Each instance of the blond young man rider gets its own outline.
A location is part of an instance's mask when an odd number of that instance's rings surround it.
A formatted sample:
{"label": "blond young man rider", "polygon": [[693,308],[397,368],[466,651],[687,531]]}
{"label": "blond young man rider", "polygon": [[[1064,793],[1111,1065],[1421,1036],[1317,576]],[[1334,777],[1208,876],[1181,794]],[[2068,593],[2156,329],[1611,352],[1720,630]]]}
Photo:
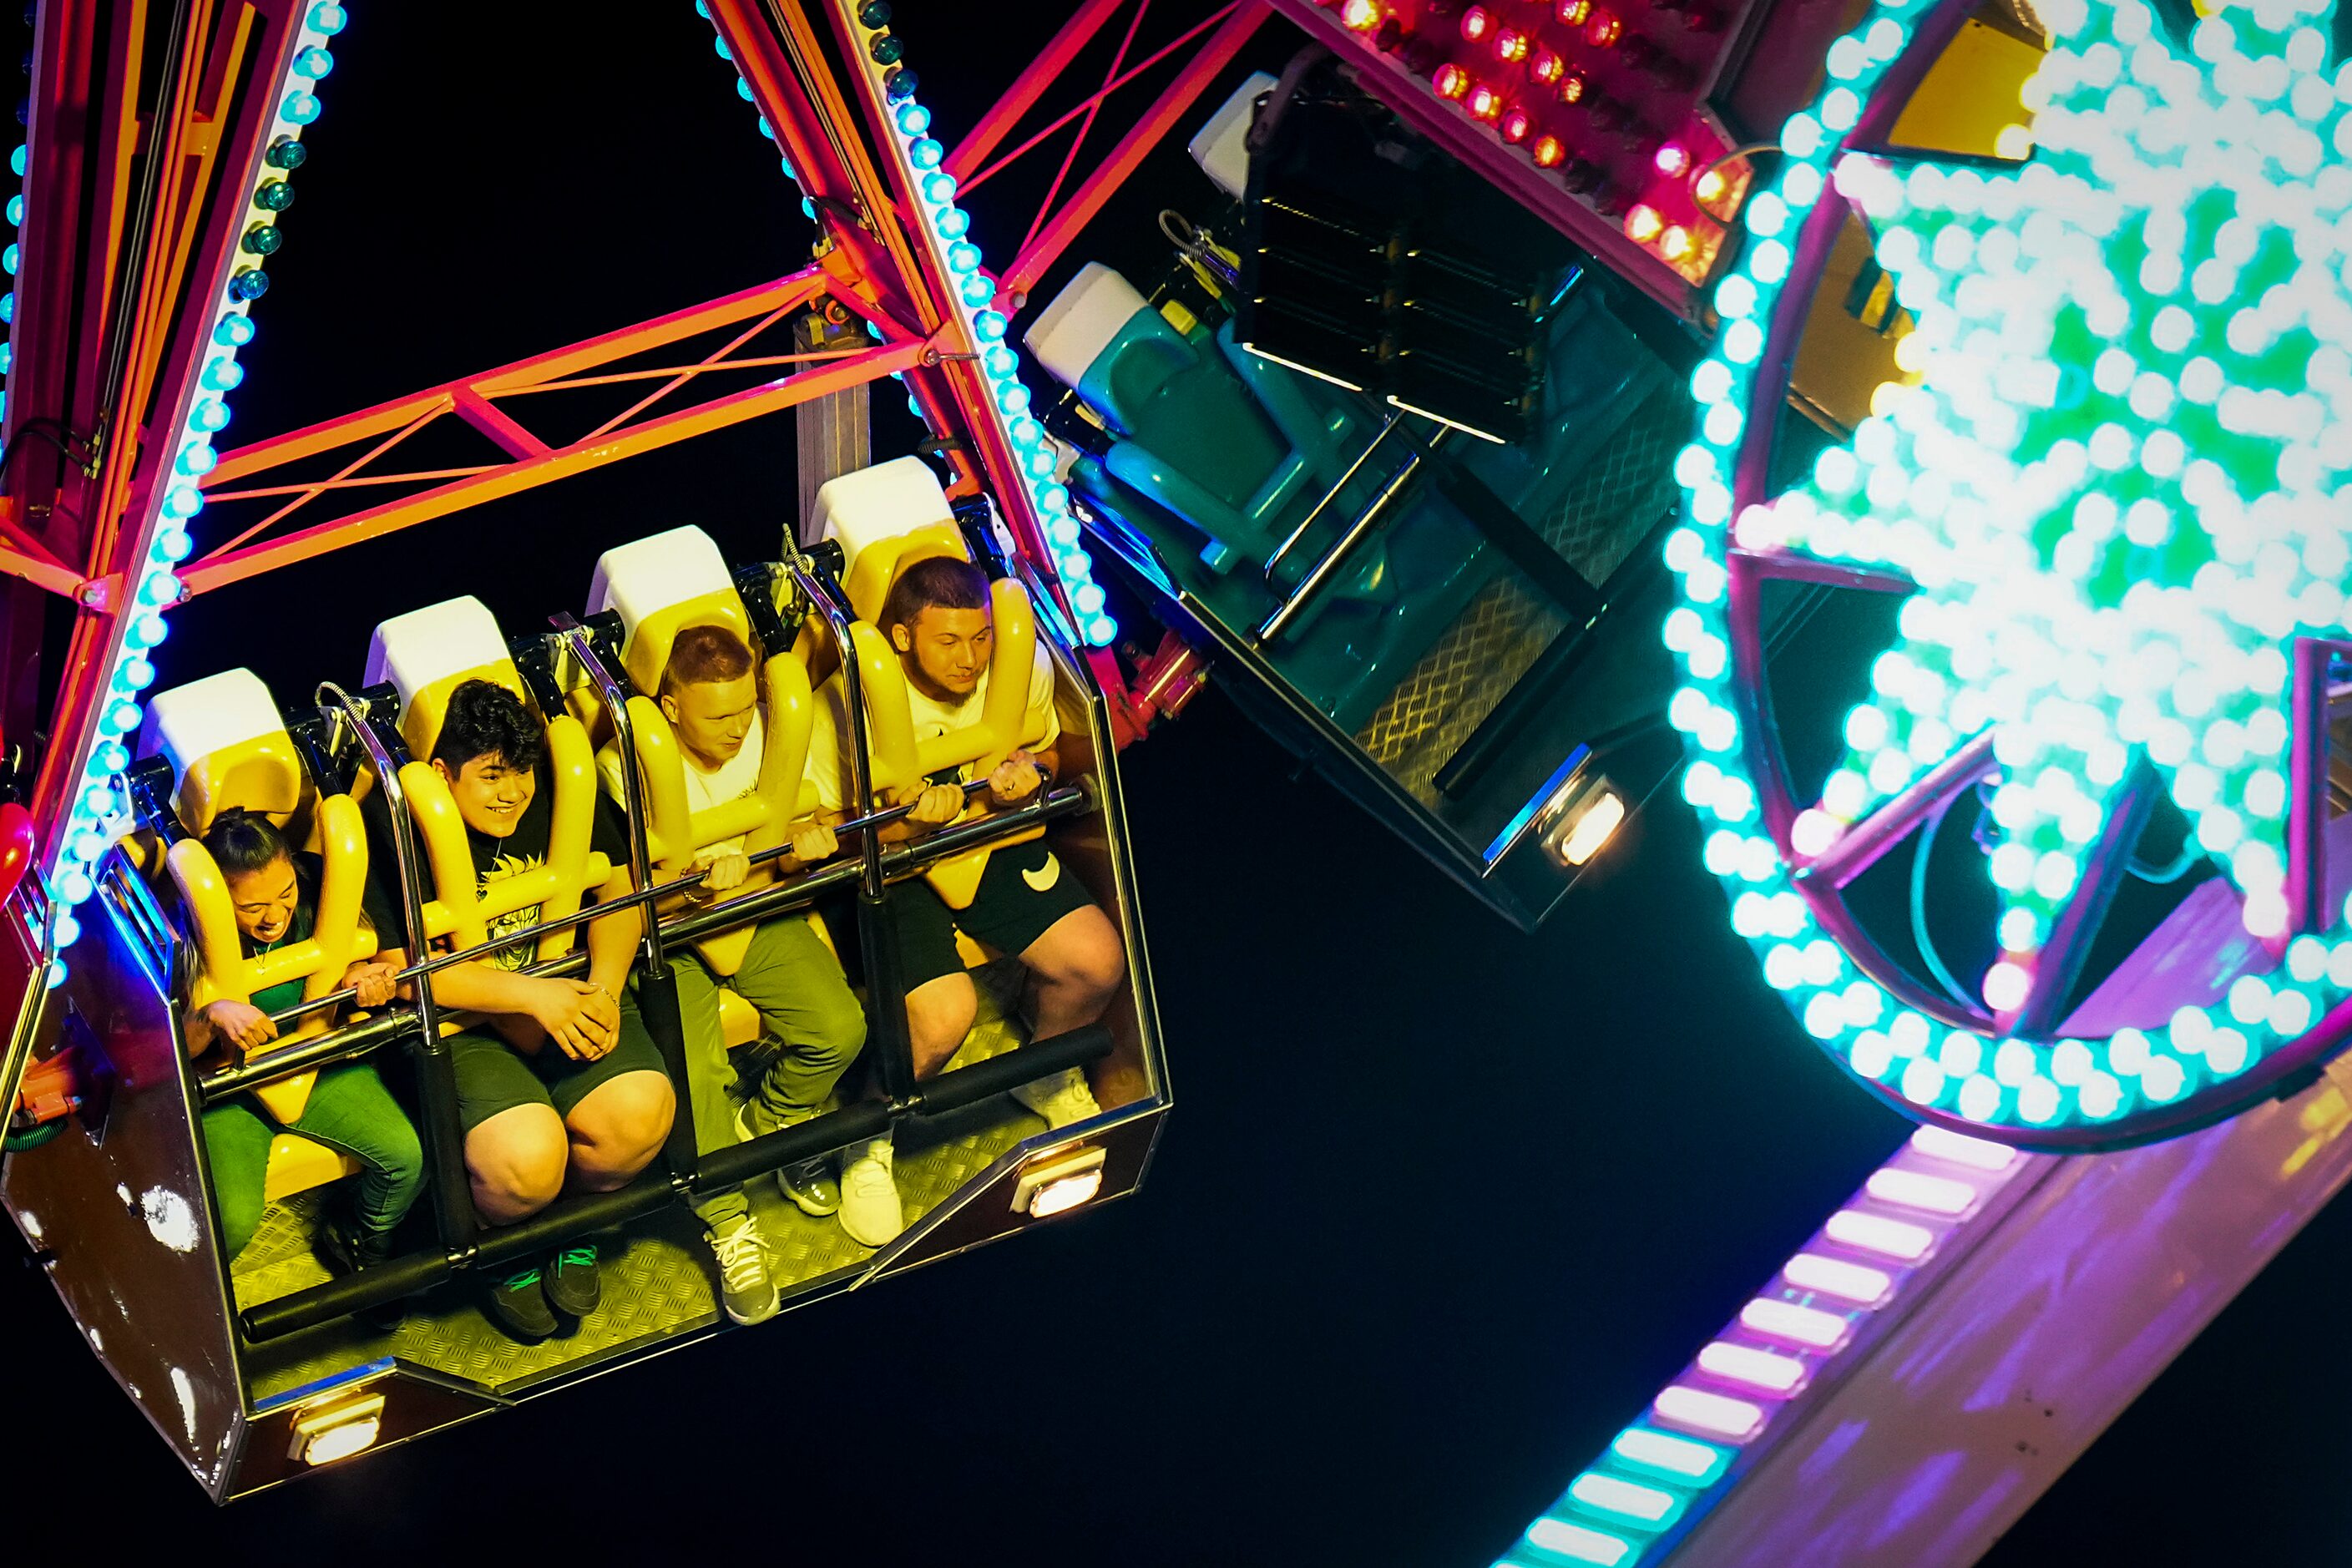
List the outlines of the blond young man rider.
{"label": "blond young man rider", "polygon": [[[675,963],[698,1149],[708,1152],[819,1115],[865,1042],[866,1019],[837,960],[804,915],[787,915],[755,926],[740,966],[724,982],[760,1012],[766,1034],[782,1047],[754,1082],[738,1084],[719,1026],[717,977],[698,952],[678,950]],[[756,792],[764,753],[765,730],[752,652],[730,630],[704,625],[678,633],[661,679],[656,700],[681,748],[688,807],[698,812]],[[708,1198],[698,1208],[719,1261],[726,1310],[740,1322],[772,1316],[780,1302],[747,1200],[737,1189]],[[866,1216],[845,1202],[824,1159],[779,1172],[782,1191],[806,1214],[820,1217],[840,1212],[841,1223],[855,1237]],[[702,847],[693,863],[706,873],[697,896],[704,900],[740,889],[752,871],[741,838]],[[804,822],[791,833],[792,852],[772,864],[787,876],[838,850],[830,826]],[[620,788],[617,756],[601,758],[608,793]],[[730,1103],[730,1085],[741,1090],[740,1110]]]}

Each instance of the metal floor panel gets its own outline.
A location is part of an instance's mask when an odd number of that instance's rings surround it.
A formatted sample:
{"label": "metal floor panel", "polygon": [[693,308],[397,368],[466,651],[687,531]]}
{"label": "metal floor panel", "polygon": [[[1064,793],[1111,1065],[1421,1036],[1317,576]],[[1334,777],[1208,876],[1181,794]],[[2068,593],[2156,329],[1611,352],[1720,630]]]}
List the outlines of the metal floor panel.
{"label": "metal floor panel", "polygon": [[[602,1238],[602,1305],[573,1331],[531,1346],[515,1342],[489,1322],[475,1304],[479,1280],[454,1280],[415,1299],[409,1315],[392,1334],[379,1334],[353,1318],[246,1352],[253,1398],[298,1386],[384,1354],[496,1390],[510,1390],[576,1363],[588,1363],[725,1321],[715,1303],[713,1261],[698,1221],[682,1208],[668,1208]],[[1014,1144],[1044,1130],[1042,1120],[1002,1098],[898,1132],[893,1168],[909,1224],[975,1177]],[[321,1282],[331,1276],[309,1246],[317,1215],[337,1189],[300,1193],[269,1208],[233,1275],[240,1309]],[[772,1267],[780,1287],[789,1291],[863,1263],[872,1251],[854,1242],[831,1217],[813,1219],[785,1199],[772,1178],[749,1184],[755,1218],[772,1247]],[[979,1019],[951,1066],[969,1065],[1023,1045],[1023,1031],[1009,1011],[1019,965],[974,972],[980,995]]]}
{"label": "metal floor panel", "polygon": [[[1567,623],[1559,609],[1514,574],[1489,584],[1393,690],[1354,738],[1369,757],[1427,807],[1441,806],[1433,778]],[[1673,457],[1690,434],[1689,398],[1671,380],[1656,388],[1631,413],[1539,531],[1548,543],[1592,584],[1605,584],[1674,501]]]}

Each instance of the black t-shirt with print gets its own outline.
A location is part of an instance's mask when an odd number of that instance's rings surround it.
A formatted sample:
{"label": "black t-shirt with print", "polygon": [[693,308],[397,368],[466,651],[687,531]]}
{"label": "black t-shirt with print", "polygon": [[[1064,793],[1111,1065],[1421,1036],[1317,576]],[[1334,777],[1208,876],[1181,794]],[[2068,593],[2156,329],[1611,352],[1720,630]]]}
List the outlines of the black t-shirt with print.
{"label": "black t-shirt with print", "polygon": [[[466,827],[478,889],[545,864],[551,828],[552,783],[544,765],[539,770],[534,797],[522,813],[512,834],[501,838]],[[370,874],[363,905],[383,946],[404,945],[405,924],[398,892],[398,863],[381,789],[362,802],[370,844]],[[592,820],[590,849],[604,854],[617,870],[629,864],[628,840],[623,822],[610,801],[599,790]],[[539,920],[539,907],[531,904],[489,921],[489,939],[530,927]],[[520,968],[534,957],[532,944],[525,942],[485,956],[483,962],[503,969]],[[420,863],[424,898],[433,898],[429,866]]]}

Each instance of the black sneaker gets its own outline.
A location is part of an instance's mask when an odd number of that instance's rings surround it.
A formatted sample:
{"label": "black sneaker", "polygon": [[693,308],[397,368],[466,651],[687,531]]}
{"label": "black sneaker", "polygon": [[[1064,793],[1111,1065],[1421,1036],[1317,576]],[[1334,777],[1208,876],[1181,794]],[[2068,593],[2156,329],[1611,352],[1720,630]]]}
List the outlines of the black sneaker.
{"label": "black sneaker", "polygon": [[559,1326],[542,1287],[541,1269],[533,1267],[507,1277],[488,1292],[485,1302],[486,1312],[513,1338],[529,1343],[554,1334]]}
{"label": "black sneaker", "polygon": [[[350,1217],[337,1216],[327,1219],[320,1229],[320,1249],[333,1272],[346,1276],[385,1262],[394,1255],[389,1234],[367,1229]],[[354,1312],[355,1319],[380,1332],[392,1332],[405,1319],[405,1300],[397,1299]]]}
{"label": "black sneaker", "polygon": [[597,1248],[593,1242],[583,1242],[568,1247],[551,1256],[544,1273],[544,1296],[554,1308],[576,1319],[584,1319],[595,1310],[601,1300]]}

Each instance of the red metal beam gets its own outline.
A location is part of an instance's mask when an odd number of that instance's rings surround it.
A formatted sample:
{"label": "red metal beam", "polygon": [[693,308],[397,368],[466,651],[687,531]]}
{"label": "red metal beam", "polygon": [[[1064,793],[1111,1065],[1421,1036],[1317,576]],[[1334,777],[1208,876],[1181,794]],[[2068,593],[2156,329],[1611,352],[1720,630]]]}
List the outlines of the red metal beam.
{"label": "red metal beam", "polygon": [[640,424],[625,431],[599,436],[502,465],[273,541],[205,561],[182,575],[191,595],[391,533],[499,497],[536,487],[688,438],[777,412],[853,384],[908,369],[934,350],[923,341],[901,340],[826,365]]}
{"label": "red metal beam", "polygon": [[[1079,100],[1005,154],[984,165],[968,178],[959,175],[960,191],[966,195],[1075,120],[1086,115],[1110,95],[1223,22],[1232,14],[1238,0],[1230,0],[1138,62],[1113,75],[1099,89]],[[948,153],[947,164],[953,172],[962,147]]]}
{"label": "red metal beam", "polygon": [[486,399],[541,389],[576,374],[777,310],[812,302],[827,293],[829,279],[822,268],[811,267],[771,282],[403,396],[226,452],[203,482],[208,491],[234,480],[374,436],[396,431],[424,416],[451,408],[459,390],[469,390]]}
{"label": "red metal beam", "polygon": [[1021,300],[1090,220],[1247,42],[1269,15],[1263,0],[1244,0],[1213,34],[1061,210],[1046,222],[1000,279],[1000,299]]}
{"label": "red metal beam", "polygon": [[[1084,0],[1034,61],[1015,79],[1010,90],[1000,96],[963,141],[948,153],[942,166],[968,189],[972,183],[971,174],[1072,63],[1126,0]],[[1066,115],[1041,137],[1071,117]]]}

